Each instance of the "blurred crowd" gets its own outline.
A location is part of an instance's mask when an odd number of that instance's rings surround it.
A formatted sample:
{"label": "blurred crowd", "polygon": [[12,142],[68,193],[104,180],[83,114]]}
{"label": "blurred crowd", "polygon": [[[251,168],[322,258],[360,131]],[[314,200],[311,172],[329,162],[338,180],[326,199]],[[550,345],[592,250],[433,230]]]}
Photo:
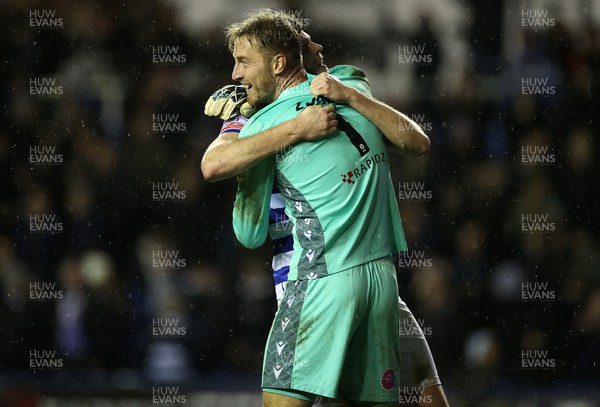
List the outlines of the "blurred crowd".
{"label": "blurred crowd", "polygon": [[[204,150],[217,135],[221,122],[203,115],[204,102],[219,86],[231,83],[232,59],[224,44],[223,25],[243,18],[235,9],[214,11],[215,19],[191,28],[185,22],[186,2],[125,2],[84,0],[69,4],[57,0],[41,4],[14,0],[0,4],[3,64],[0,96],[3,108],[0,142],[0,367],[14,371],[30,368],[32,350],[54,350],[67,369],[138,369],[154,381],[183,382],[219,371],[259,374],[262,349],[275,307],[269,244],[253,252],[238,245],[230,227],[235,180],[210,184],[201,179],[200,162]],[[343,14],[320,16],[318,7],[282,2],[269,5],[310,17],[309,34],[322,45],[328,66],[349,62],[363,68],[372,80],[374,95],[421,122],[431,140],[431,153],[420,159],[392,157],[392,177],[400,192],[407,184],[427,192],[425,199],[398,199],[411,255],[427,260],[411,265],[398,259],[400,293],[426,331],[443,384],[457,392],[480,396],[506,382],[539,383],[600,379],[600,195],[592,180],[598,176],[598,121],[600,81],[600,29],[589,17],[574,25],[563,24],[557,12],[552,27],[525,28],[517,15],[518,51],[507,49],[506,1],[492,5],[465,1],[448,3],[467,15],[463,28],[446,37],[438,15],[422,13],[409,30],[391,13],[368,32],[346,24]],[[423,46],[430,63],[398,66],[400,44]],[[62,27],[32,27],[31,10],[53,10]],[[522,88],[524,77],[551,78],[537,89],[552,91],[545,95],[529,95]],[[523,360],[538,350],[538,360],[553,360],[551,368],[525,368]],[[53,95],[35,93],[42,82],[35,78],[50,78],[41,89],[61,89]],[[406,86],[394,93],[396,74]],[[453,53],[455,49],[463,63],[452,65]],[[544,230],[523,229],[526,222]],[[175,331],[154,328],[167,326],[179,328]]]}

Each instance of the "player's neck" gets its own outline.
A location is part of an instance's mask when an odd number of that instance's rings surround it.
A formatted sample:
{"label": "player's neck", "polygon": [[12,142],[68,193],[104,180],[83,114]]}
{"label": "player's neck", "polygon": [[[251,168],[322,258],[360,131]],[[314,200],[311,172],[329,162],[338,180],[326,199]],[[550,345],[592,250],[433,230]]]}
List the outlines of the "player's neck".
{"label": "player's neck", "polygon": [[277,77],[277,84],[275,96],[275,101],[281,93],[287,89],[298,85],[307,80],[306,72],[302,66],[298,66],[293,68],[286,72],[286,74]]}

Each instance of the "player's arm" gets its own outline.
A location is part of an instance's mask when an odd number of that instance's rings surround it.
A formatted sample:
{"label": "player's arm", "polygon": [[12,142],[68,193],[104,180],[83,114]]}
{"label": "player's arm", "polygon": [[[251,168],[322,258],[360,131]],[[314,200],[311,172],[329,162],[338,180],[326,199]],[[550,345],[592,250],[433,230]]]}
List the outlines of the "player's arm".
{"label": "player's arm", "polygon": [[322,95],[335,102],[349,105],[373,123],[391,143],[392,150],[401,154],[413,157],[420,157],[429,151],[430,143],[429,139],[419,125],[407,116],[388,105],[369,96],[343,83],[337,78],[327,73],[321,73],[311,82],[310,91],[315,95]]}
{"label": "player's arm", "polygon": [[209,145],[202,159],[201,168],[204,178],[210,182],[214,182],[235,176],[244,172],[265,158],[273,154],[280,149],[293,145],[301,141],[307,141],[319,139],[331,133],[337,129],[337,123],[333,106],[312,106],[305,109],[296,117],[277,126],[247,138],[239,139],[237,133],[223,133]]}
{"label": "player's arm", "polygon": [[234,232],[238,241],[248,248],[253,249],[258,247],[264,243],[268,234],[270,202],[274,179],[275,160],[271,157],[263,160],[238,177],[238,186],[232,216],[232,223]]}

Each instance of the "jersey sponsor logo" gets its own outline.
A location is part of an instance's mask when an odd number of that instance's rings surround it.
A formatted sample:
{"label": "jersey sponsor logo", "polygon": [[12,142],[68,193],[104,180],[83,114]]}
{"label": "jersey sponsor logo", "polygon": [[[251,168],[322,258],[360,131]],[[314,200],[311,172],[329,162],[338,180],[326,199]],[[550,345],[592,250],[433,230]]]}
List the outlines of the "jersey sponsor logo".
{"label": "jersey sponsor logo", "polygon": [[302,207],[302,203],[300,202],[295,202],[295,208],[300,212],[304,211],[303,210]]}
{"label": "jersey sponsor logo", "polygon": [[306,230],[308,231],[303,231],[304,236],[309,240],[313,239],[312,238],[312,231],[310,230]]}
{"label": "jersey sponsor logo", "polygon": [[282,333],[286,329],[290,321],[291,320],[287,317],[286,317],[281,320]]}
{"label": "jersey sponsor logo", "polygon": [[287,344],[282,341],[278,341],[280,342],[276,343],[277,353],[279,355],[281,355],[282,352],[286,345]]}
{"label": "jersey sponsor logo", "polygon": [[351,171],[349,171],[349,172],[345,174],[341,174],[342,179],[342,183],[343,182],[350,184],[354,184],[356,182],[350,178],[354,177],[353,176],[353,172]]}
{"label": "jersey sponsor logo", "polygon": [[386,161],[385,152],[380,152],[369,156],[361,165],[356,167],[344,174],[341,174],[343,184],[344,183],[353,184],[357,181],[350,179],[354,176],[356,180],[369,171],[376,167],[375,166],[380,164]]}
{"label": "jersey sponsor logo", "polygon": [[308,249],[306,256],[310,263],[313,259],[314,258],[315,250],[313,249],[309,250]]}
{"label": "jersey sponsor logo", "polygon": [[386,390],[391,390],[394,388],[395,380],[395,373],[393,369],[389,368],[382,374],[381,379],[381,386]]}
{"label": "jersey sponsor logo", "polygon": [[283,367],[279,365],[275,365],[277,366],[273,367],[273,371],[274,373],[275,379],[278,379],[283,369]]}

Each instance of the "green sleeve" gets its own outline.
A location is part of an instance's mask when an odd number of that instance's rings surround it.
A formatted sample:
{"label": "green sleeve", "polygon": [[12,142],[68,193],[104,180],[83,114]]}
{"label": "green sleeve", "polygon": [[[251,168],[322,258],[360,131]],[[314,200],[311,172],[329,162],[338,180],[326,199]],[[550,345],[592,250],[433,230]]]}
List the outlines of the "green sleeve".
{"label": "green sleeve", "polygon": [[270,202],[274,179],[274,172],[275,162],[273,156],[265,159],[238,178],[238,187],[235,200],[232,219],[234,232],[238,240],[246,247],[252,249],[259,247],[265,242],[268,231]]}

